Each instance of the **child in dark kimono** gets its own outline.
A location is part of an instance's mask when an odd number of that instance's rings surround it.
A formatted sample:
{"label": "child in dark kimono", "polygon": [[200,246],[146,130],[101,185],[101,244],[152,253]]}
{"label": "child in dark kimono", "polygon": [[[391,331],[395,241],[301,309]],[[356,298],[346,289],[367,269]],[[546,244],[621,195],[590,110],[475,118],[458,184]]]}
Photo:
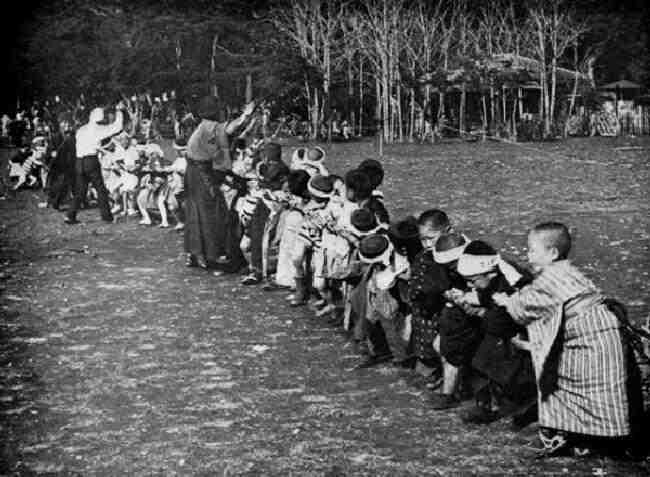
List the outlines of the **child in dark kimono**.
{"label": "child in dark kimono", "polygon": [[[521,268],[517,268],[502,259],[492,247],[481,241],[474,241],[467,245],[458,262],[458,271],[469,283],[480,307],[476,313],[469,312],[470,316],[478,317],[481,338],[473,352],[471,363],[473,373],[472,385],[477,405],[462,417],[464,421],[479,424],[485,424],[509,415],[523,413],[529,409],[533,410],[532,421],[536,418],[534,407],[535,385],[530,357],[526,352],[518,348],[515,343],[519,340],[518,335],[525,333],[525,329],[514,321],[505,308],[494,302],[492,298],[493,293],[511,294],[531,280],[531,275]],[[466,295],[456,294],[458,301],[472,302]]]}
{"label": "child in dark kimono", "polygon": [[423,249],[414,259],[409,287],[409,300],[413,311],[412,320],[412,339],[417,360],[415,371],[422,376],[431,377],[437,365],[438,357],[433,348],[433,342],[438,333],[438,321],[433,319],[435,313],[439,312],[444,304],[444,296],[439,297],[437,292],[440,285],[446,286],[447,280],[443,278],[446,274],[443,266],[435,263],[433,256],[434,246],[439,237],[450,230],[449,219],[445,213],[436,209],[432,209],[421,214],[418,219],[418,233]]}

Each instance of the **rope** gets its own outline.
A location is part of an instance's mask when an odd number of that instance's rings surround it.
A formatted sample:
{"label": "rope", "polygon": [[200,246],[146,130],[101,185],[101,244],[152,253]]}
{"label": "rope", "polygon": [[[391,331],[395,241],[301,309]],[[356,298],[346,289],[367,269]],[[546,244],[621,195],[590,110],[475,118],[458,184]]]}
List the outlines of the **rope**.
{"label": "rope", "polygon": [[462,130],[446,125],[442,125],[442,127],[459,133],[474,136],[483,136],[492,140],[503,143],[520,147],[521,148],[536,152],[542,156],[554,156],[558,159],[566,159],[582,163],[605,166],[610,164],[587,159],[582,159],[562,153],[549,151],[525,144],[485,133],[485,134]]}

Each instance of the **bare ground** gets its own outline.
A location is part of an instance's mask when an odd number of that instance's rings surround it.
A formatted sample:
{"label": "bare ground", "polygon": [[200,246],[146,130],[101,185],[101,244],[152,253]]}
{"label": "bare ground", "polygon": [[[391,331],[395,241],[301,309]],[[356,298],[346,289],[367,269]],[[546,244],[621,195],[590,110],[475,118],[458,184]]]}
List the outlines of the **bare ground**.
{"label": "bare ground", "polygon": [[[0,202],[0,287],[0,475],[386,475],[649,475],[650,462],[621,462],[608,459],[533,459],[538,444],[534,425],[517,434],[503,421],[483,428],[461,424],[458,410],[437,413],[428,408],[425,394],[409,385],[407,373],[387,366],[368,370],[352,370],[358,360],[345,336],[305,312],[290,309],[280,295],[240,286],[236,278],[218,279],[181,266],[182,237],[172,231],[136,226],[136,220],[104,226],[95,209],[81,213],[82,226],[64,227],[59,213],[35,208],[42,194],[25,190]],[[627,303],[633,320],[641,321],[650,315],[648,272],[650,268],[648,216],[650,140],[646,139],[577,139],[559,143],[525,145],[447,143],[435,146],[389,147],[383,160],[388,173],[383,190],[394,217],[436,206],[448,211],[458,227],[472,237],[483,237],[512,255],[522,257],[527,227],[550,218],[570,223],[575,237],[575,261],[611,295]],[[328,162],[337,173],[374,154],[371,143],[332,144]],[[644,149],[617,149],[633,145]]]}

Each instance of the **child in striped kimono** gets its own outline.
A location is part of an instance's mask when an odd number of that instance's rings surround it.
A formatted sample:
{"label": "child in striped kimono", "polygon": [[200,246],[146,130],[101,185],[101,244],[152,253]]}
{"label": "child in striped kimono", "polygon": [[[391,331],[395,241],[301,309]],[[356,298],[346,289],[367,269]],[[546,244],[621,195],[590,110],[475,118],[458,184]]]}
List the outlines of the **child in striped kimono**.
{"label": "child in striped kimono", "polygon": [[546,454],[554,455],[572,450],[577,455],[589,454],[596,444],[612,445],[611,440],[602,438],[628,438],[637,433],[632,424],[641,421],[636,417],[640,392],[639,382],[634,383],[638,371],[619,318],[610,308],[600,290],[567,259],[571,246],[571,237],[566,225],[551,222],[536,226],[528,235],[528,259],[537,275],[533,282],[512,295],[493,294],[494,302],[506,307],[514,320],[527,326],[529,337],[528,347],[532,356],[538,388],[540,435]]}

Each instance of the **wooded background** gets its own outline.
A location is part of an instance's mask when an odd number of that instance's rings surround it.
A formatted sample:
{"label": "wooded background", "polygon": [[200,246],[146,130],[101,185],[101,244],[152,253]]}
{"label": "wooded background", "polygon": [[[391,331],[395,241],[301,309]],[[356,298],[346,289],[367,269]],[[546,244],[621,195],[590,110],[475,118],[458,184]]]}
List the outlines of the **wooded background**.
{"label": "wooded background", "polygon": [[[57,95],[64,97],[84,96],[100,101],[146,91],[156,94],[173,89],[182,97],[198,97],[211,92],[235,109],[252,96],[272,98],[275,110],[294,113],[311,122],[314,133],[322,130],[321,124],[335,117],[350,121],[358,131],[381,126],[386,142],[411,139],[423,115],[438,118],[452,114],[447,96],[456,94],[458,104],[452,107],[458,129],[467,129],[465,109],[477,108],[484,126],[494,130],[521,106],[519,86],[534,80],[539,92],[539,115],[546,133],[550,133],[560,109],[560,98],[577,96],[578,89],[624,78],[650,86],[649,12],[645,1],[559,0],[368,0],[220,1],[198,0],[126,1],[54,0],[47,2],[26,2],[22,11],[8,15],[3,33],[9,85],[3,92],[3,111],[15,109],[16,103]],[[493,62],[501,54],[524,58],[530,65],[526,77],[503,61]],[[575,82],[558,73],[561,68],[576,72]],[[578,74],[591,81],[578,81]]]}

